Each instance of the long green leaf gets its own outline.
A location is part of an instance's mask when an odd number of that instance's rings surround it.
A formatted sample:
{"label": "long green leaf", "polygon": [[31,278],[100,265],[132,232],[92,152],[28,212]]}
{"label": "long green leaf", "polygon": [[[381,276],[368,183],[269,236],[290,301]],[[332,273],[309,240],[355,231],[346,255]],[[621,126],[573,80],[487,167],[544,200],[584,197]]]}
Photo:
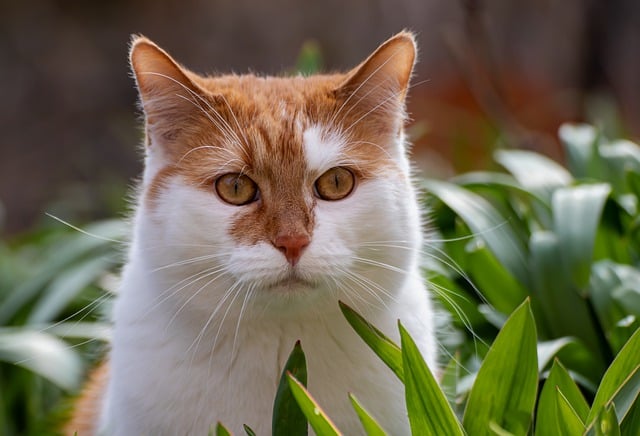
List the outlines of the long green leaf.
{"label": "long green leaf", "polygon": [[527,287],[529,280],[526,250],[524,243],[519,237],[511,226],[510,218],[503,216],[486,200],[480,196],[453,184],[434,180],[427,180],[422,183],[427,190],[437,197],[460,216],[474,233],[485,241],[488,247],[513,276]]}
{"label": "long green leaf", "polygon": [[301,383],[297,380],[288,372],[286,376],[293,395],[301,409],[317,436],[338,436],[340,433],[332,422]]}
{"label": "long green leaf", "polygon": [[538,304],[542,310],[537,314],[537,322],[544,327],[543,331],[550,337],[574,337],[579,339],[593,352],[593,358],[584,369],[591,380],[596,381],[604,371],[605,363],[599,353],[600,345],[587,302],[573,287],[563,268],[561,251],[559,239],[555,233],[547,231],[536,231],[531,234],[530,245],[531,262],[530,267],[533,279],[533,284]]}
{"label": "long green leaf", "polygon": [[585,288],[588,284],[593,256],[593,249],[598,226],[605,202],[611,190],[610,186],[606,184],[592,184],[559,189],[555,191],[552,200],[552,206],[554,225],[554,231],[558,238],[564,266],[567,268],[566,272],[580,288]]}
{"label": "long green leaf", "polygon": [[405,379],[405,392],[407,408],[412,434],[417,435],[465,435],[459,423],[445,396],[421,355],[415,343],[403,326],[399,324]]}
{"label": "long green leaf", "polygon": [[587,423],[591,423],[600,412],[601,408],[613,400],[614,397],[630,376],[640,365],[640,329],[638,329],[631,337],[620,351],[606,372],[600,384],[592,405],[591,410],[587,419]]}
{"label": "long green leaf", "polygon": [[536,398],[537,382],[537,360],[535,324],[528,299],[511,315],[493,343],[483,362],[471,391],[464,415],[463,424],[468,434],[477,435],[489,434],[489,423],[494,422],[502,428],[515,434],[526,434],[531,423]]}
{"label": "long green leaf", "polygon": [[565,148],[569,167],[574,175],[579,178],[594,177],[601,176],[602,172],[601,168],[601,164],[597,150],[599,135],[594,127],[586,124],[567,124],[562,125],[559,130],[559,136]]}
{"label": "long green leaf", "polygon": [[524,188],[533,192],[544,199],[549,203],[553,191],[559,187],[566,186],[572,181],[572,176],[567,170],[552,160],[544,156],[534,152],[522,150],[498,150],[495,154],[496,161],[506,168],[518,181]]}
{"label": "long green leaf", "polygon": [[343,302],[339,302],[340,308],[344,316],[352,327],[365,342],[396,375],[400,380],[404,381],[402,354],[400,348],[379,330],[367,321],[358,313]]}
{"label": "long green leaf", "polygon": [[273,407],[272,430],[272,435],[276,436],[301,435],[306,435],[308,431],[308,426],[306,417],[294,397],[286,374],[292,374],[302,385],[306,386],[307,379],[306,359],[299,340],[297,341],[286,363],[281,376]]}
{"label": "long green leaf", "polygon": [[32,324],[39,324],[53,321],[60,312],[89,285],[94,282],[101,276],[111,267],[115,265],[114,261],[105,255],[99,257],[91,258],[63,271],[51,284],[48,288],[44,290],[43,296],[37,301],[32,310],[28,319],[27,323]]}
{"label": "long green leaf", "polygon": [[0,360],[26,368],[48,379],[57,385],[67,390],[73,390],[77,388],[82,379],[83,366],[80,357],[68,344],[49,334],[37,331],[31,331],[20,329],[2,328],[0,332]]}
{"label": "long green leaf", "polygon": [[497,310],[505,314],[513,312],[524,300],[529,295],[523,287],[505,268],[487,248],[481,239],[476,239],[467,245],[468,255],[467,271],[485,299]]}
{"label": "long green leaf", "polygon": [[386,432],[382,428],[378,422],[370,415],[358,401],[353,394],[349,394],[349,398],[353,407],[357,414],[362,424],[366,434],[369,436],[385,436]]}

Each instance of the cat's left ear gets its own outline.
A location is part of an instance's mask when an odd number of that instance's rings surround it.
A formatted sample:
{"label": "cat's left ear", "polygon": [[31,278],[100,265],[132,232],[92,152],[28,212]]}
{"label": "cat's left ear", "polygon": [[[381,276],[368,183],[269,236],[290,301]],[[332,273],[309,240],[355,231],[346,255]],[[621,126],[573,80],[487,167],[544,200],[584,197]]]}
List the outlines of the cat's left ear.
{"label": "cat's left ear", "polygon": [[130,62],[139,92],[141,105],[145,113],[147,134],[147,145],[153,148],[161,148],[166,156],[180,155],[181,138],[197,125],[197,121],[203,117],[203,111],[198,109],[205,101],[205,92],[196,82],[196,75],[180,65],[175,61],[162,49],[145,37],[135,36],[132,41],[130,53]]}
{"label": "cat's left ear", "polygon": [[363,62],[349,73],[346,79],[337,90],[339,96],[350,98],[354,102],[369,102],[369,106],[374,103],[384,105],[383,101],[392,104],[403,105],[416,58],[416,45],[414,35],[406,30],[397,34],[382,44]]}

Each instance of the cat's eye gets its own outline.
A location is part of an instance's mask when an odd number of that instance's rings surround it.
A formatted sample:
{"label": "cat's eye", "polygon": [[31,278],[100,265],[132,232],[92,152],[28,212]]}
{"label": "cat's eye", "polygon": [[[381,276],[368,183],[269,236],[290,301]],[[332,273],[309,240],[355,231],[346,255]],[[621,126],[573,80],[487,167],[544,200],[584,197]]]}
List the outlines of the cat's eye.
{"label": "cat's eye", "polygon": [[351,193],[355,185],[355,177],[353,173],[344,167],[335,167],[328,170],[317,179],[315,183],[315,191],[318,197],[324,200],[333,201],[343,199]]}
{"label": "cat's eye", "polygon": [[215,188],[218,195],[223,201],[233,205],[244,205],[256,200],[258,197],[258,188],[255,182],[250,178],[248,176],[237,173],[229,173],[218,178],[215,182]]}

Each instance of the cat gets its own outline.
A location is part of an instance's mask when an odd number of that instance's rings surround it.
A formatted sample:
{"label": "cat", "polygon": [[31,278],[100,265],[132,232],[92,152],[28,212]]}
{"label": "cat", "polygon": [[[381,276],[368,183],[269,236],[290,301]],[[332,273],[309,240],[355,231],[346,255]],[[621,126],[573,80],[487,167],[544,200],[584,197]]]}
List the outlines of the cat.
{"label": "cat", "polygon": [[144,36],[133,37],[130,60],[145,118],[145,166],[133,222],[133,235],[114,310],[114,331],[108,362],[97,371],[68,428],[71,434],[140,435],[206,435],[218,421],[239,435],[245,423],[262,436],[271,432],[272,407],[282,368],[296,341],[300,340],[308,361],[308,389],[345,435],[364,432],[346,396],[351,391],[391,435],[410,434],[402,384],[354,332],[340,312],[338,301],[345,301],[397,342],[397,319],[410,331],[432,370],[436,369],[437,351],[430,298],[421,274],[420,255],[423,242],[421,212],[412,180],[404,132],[406,96],[416,56],[415,36],[405,30],[383,43],[366,60],[347,73],[288,77],[263,77],[252,75],[200,76],[179,65],[168,54]]}

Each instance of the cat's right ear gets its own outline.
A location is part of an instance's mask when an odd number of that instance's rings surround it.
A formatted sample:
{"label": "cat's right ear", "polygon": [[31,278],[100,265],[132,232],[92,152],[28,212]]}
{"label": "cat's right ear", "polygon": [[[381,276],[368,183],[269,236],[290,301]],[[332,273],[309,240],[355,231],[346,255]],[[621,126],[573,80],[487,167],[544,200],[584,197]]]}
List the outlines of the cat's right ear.
{"label": "cat's right ear", "polygon": [[141,106],[145,114],[148,138],[148,145],[158,145],[162,146],[177,139],[181,133],[190,124],[188,120],[199,116],[197,108],[201,107],[204,92],[192,79],[195,75],[182,67],[175,61],[162,49],[148,39],[142,36],[133,36],[130,51],[130,62],[132,70],[139,92]]}

